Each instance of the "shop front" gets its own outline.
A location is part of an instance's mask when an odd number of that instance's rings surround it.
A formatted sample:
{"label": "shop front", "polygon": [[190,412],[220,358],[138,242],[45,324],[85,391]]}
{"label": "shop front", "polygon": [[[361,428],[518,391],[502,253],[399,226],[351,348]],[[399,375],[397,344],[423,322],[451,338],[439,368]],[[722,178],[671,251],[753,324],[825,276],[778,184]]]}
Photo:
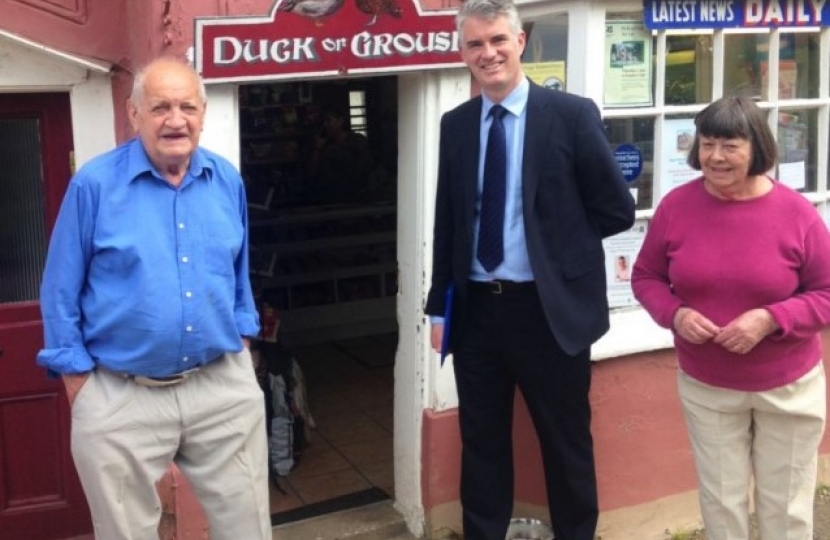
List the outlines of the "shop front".
{"label": "shop front", "polygon": [[[76,165],[130,136],[122,109],[134,68],[160,53],[189,54],[207,82],[209,105],[202,143],[239,166],[248,187],[251,230],[252,281],[261,304],[279,314],[279,329],[272,335],[294,350],[327,342],[394,334],[393,402],[389,410],[393,484],[385,486],[414,534],[429,536],[444,528],[460,530],[457,400],[450,357],[442,367],[431,348],[423,306],[429,282],[440,115],[477,92],[459,58],[451,2],[399,0],[396,9],[379,13],[354,3],[332,3],[332,13],[310,19],[278,2],[163,2],[129,7],[130,24],[104,0],[90,0],[67,15],[34,1],[0,0],[0,8],[16,16],[0,23],[0,81],[0,139],[25,116],[7,114],[9,94],[24,111],[31,94],[60,93]],[[625,271],[636,256],[656,204],[673,188],[693,177],[684,160],[694,114],[720,95],[751,95],[768,114],[782,157],[774,175],[803,193],[830,222],[830,3],[758,0],[720,2],[624,1],[567,2],[518,2],[528,37],[523,61],[526,74],[538,84],[591,97],[600,106],[611,141],[638,205],[634,229],[607,241],[605,246],[612,328],[595,347],[592,398],[601,513],[599,534],[606,539],[661,538],[664,532],[699,525],[694,467],[677,396],[671,334],[656,326],[634,300]],[[4,418],[18,418],[0,427],[0,540],[5,540],[30,507],[66,507],[64,479],[73,477],[65,446],[58,461],[66,466],[43,478],[38,464],[56,458],[31,452],[65,438],[67,415],[58,386],[36,387],[42,374],[33,370],[23,381],[5,375],[32,366],[40,331],[36,285],[45,244],[35,244],[19,286],[8,288],[7,270],[22,273],[19,262],[1,262],[0,379],[0,400]],[[516,515],[547,518],[537,440],[519,395],[515,415]],[[41,233],[20,229],[18,219],[4,221],[0,247],[10,254],[24,235],[47,233],[70,169],[68,165],[31,198],[42,200]],[[169,477],[165,512],[176,519],[179,533],[204,531],[205,522],[180,476]],[[65,538],[90,531],[69,522],[41,532],[38,540]],[[830,439],[822,444],[821,482],[829,482]],[[43,438],[33,442],[27,426],[43,425]],[[9,193],[8,182],[0,182],[0,207]],[[34,488],[22,483],[25,478],[39,479]],[[99,4],[112,20],[101,20]]]}
{"label": "shop front", "polygon": [[[694,467],[677,396],[671,334],[655,325],[632,297],[628,275],[656,205],[667,192],[695,175],[684,163],[694,114],[720,95],[749,95],[768,111],[782,157],[774,175],[804,193],[824,216],[828,215],[830,132],[830,58],[827,8],[814,4],[775,2],[690,2],[679,12],[674,2],[547,2],[519,2],[528,39],[523,61],[526,74],[537,84],[592,97],[602,109],[610,140],[638,205],[637,222],[631,231],[608,240],[605,246],[612,329],[593,349],[595,364],[592,395],[601,513],[599,533],[605,538],[657,537],[665,531],[700,526]],[[444,528],[460,531],[458,484],[460,445],[457,429],[457,401],[450,362],[442,366],[428,346],[428,326],[421,311],[429,281],[438,124],[441,114],[475,94],[468,72],[440,48],[458,38],[446,41],[422,21],[404,31],[394,16],[385,19],[389,27],[360,24],[343,29],[338,14],[320,24],[324,37],[313,39],[316,24],[303,26],[276,10],[273,19],[247,20],[246,24],[272,25],[272,32],[244,29],[240,21],[206,20],[196,26],[196,60],[212,91],[227,97],[225,115],[245,127],[253,91],[262,100],[259,88],[283,89],[312,101],[330,85],[350,92],[380,84],[389,91],[387,125],[395,124],[397,142],[394,162],[395,226],[375,231],[395,237],[395,270],[373,287],[387,293],[388,308],[398,332],[394,401],[394,498],[413,532],[429,536]],[[546,504],[537,443],[520,395],[515,414],[516,514],[546,518]],[[267,278],[289,291],[273,293],[284,312],[285,340],[299,342],[324,329],[310,329],[304,306],[292,311],[291,278]],[[432,66],[372,68],[374,59],[397,59],[407,47],[440,54]],[[269,212],[296,195],[278,180]],[[371,104],[365,122],[360,117],[361,97],[356,97],[352,127],[366,125],[372,139]],[[246,169],[246,153],[256,151],[243,133],[240,138],[241,167]],[[439,17],[442,5],[432,14],[405,10],[401,19]],[[283,271],[266,256],[263,265],[277,276]],[[830,442],[822,445],[822,471],[826,468]],[[287,152],[302,155],[312,147],[301,144]],[[339,298],[336,285],[322,298]],[[303,214],[319,202],[294,210]],[[290,20],[291,31],[278,30]],[[376,303],[369,311],[383,313]],[[368,326],[383,327],[377,319]]]}

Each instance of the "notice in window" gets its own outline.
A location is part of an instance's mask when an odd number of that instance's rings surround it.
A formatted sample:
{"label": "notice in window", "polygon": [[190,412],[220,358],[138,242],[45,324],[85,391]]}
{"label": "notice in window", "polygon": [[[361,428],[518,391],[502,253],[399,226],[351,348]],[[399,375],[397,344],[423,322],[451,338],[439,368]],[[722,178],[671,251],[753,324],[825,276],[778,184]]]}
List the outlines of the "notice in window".
{"label": "notice in window", "polygon": [[[779,64],[778,81],[778,100],[794,99],[797,98],[797,87],[798,67],[795,60],[780,60]],[[768,100],[767,90],[769,87],[768,81],[769,77],[769,67],[768,62],[764,61],[760,63],[763,93],[762,100]]]}
{"label": "notice in window", "polygon": [[564,61],[551,61],[547,62],[526,63],[521,66],[526,76],[536,83],[546,88],[561,91],[566,91],[565,80],[566,66]]}
{"label": "notice in window", "polygon": [[645,222],[637,222],[632,229],[603,240],[606,256],[607,294],[610,308],[615,308],[638,305],[631,288],[631,272],[634,261],[643,243],[646,230]]}
{"label": "notice in window", "polygon": [[664,122],[660,169],[661,188],[660,192],[663,196],[674,188],[700,176],[700,172],[690,167],[687,163],[688,154],[694,142],[695,128],[693,119],[669,119]]}
{"label": "notice in window", "polygon": [[806,188],[806,164],[809,154],[807,139],[808,128],[806,124],[799,122],[798,114],[780,113],[778,117],[778,156],[779,160],[778,171],[778,180],[796,190]]}
{"label": "notice in window", "polygon": [[650,33],[641,22],[631,21],[611,21],[606,24],[604,106],[609,107],[649,106],[653,104],[652,86],[652,58],[651,49],[652,41]]}

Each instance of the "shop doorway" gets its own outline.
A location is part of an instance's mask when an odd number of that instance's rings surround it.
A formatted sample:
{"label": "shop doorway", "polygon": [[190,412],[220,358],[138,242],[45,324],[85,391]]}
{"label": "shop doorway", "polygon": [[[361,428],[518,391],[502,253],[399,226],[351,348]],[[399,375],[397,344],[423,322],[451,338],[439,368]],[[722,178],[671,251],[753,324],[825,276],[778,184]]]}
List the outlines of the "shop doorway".
{"label": "shop doorway", "polygon": [[[260,347],[263,383],[272,393],[272,468],[282,470],[272,477],[271,504],[275,523],[282,523],[394,496],[392,437],[394,360],[397,346],[396,298],[397,290],[397,236],[398,90],[395,76],[331,81],[257,84],[239,87],[241,168],[248,189],[252,282],[262,316],[265,338],[279,343]],[[277,410],[283,390],[288,388],[294,423],[289,434]],[[286,437],[293,438],[294,460],[275,463],[285,455]],[[287,386],[272,386],[277,373]],[[300,369],[287,372],[292,358]]]}
{"label": "shop doorway", "polygon": [[41,317],[38,304],[40,279],[49,235],[71,173],[72,138],[69,96],[64,93],[33,94],[0,94],[0,229],[0,393],[0,540],[20,539],[51,540],[76,536],[92,531],[89,513],[71,458],[69,447],[69,408],[60,379],[49,380],[33,359],[43,345]]}

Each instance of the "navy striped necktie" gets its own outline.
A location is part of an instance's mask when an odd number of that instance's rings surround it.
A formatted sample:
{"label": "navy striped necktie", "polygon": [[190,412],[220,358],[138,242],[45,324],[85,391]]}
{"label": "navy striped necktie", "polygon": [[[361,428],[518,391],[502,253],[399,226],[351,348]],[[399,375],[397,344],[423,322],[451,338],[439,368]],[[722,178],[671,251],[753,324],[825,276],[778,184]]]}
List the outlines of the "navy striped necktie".
{"label": "navy striped necktie", "polygon": [[489,112],[492,120],[488,135],[485,158],[481,202],[481,209],[479,219],[479,236],[477,250],[477,256],[486,271],[491,272],[504,260],[504,219],[506,194],[507,158],[506,139],[503,118],[508,111],[500,105],[494,105]]}

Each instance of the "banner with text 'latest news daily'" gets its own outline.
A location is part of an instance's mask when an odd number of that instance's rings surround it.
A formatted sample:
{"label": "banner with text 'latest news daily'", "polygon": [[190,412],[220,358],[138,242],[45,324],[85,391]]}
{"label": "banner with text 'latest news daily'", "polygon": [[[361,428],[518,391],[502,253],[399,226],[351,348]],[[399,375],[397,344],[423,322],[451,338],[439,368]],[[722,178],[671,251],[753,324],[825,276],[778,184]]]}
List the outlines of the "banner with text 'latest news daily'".
{"label": "banner with text 'latest news daily'", "polygon": [[643,0],[645,26],[650,29],[691,28],[729,28],[830,26],[830,0]]}

